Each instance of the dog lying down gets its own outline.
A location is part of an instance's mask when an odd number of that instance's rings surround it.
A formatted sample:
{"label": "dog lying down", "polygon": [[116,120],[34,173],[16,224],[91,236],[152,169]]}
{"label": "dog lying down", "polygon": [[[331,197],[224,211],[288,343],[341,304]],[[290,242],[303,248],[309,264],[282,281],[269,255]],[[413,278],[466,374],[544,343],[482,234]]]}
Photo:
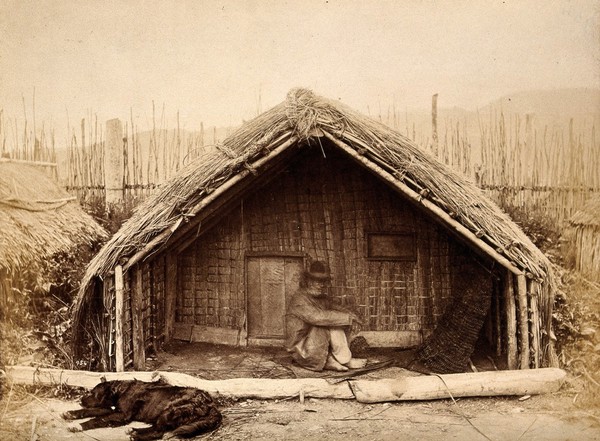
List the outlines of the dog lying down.
{"label": "dog lying down", "polygon": [[92,417],[91,419],[80,424],[81,428],[70,429],[74,431],[87,430],[105,427],[114,427],[126,425],[132,421],[139,421],[151,424],[150,427],[133,429],[129,432],[131,440],[140,441],[159,439],[166,433],[170,432],[169,437],[192,437],[216,429],[221,423],[222,417],[208,393],[195,388],[173,386],[163,382],[145,382],[137,380],[129,380],[125,381],[115,380],[100,383],[80,399],[83,409],[64,412],[63,418],[70,420]]}

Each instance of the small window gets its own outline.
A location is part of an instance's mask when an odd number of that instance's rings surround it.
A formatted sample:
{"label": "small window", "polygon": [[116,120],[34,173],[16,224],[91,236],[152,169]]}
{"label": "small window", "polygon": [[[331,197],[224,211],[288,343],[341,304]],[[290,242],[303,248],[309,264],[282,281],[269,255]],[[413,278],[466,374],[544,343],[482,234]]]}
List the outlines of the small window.
{"label": "small window", "polygon": [[416,233],[367,233],[367,258],[373,260],[391,260],[412,261],[416,260]]}

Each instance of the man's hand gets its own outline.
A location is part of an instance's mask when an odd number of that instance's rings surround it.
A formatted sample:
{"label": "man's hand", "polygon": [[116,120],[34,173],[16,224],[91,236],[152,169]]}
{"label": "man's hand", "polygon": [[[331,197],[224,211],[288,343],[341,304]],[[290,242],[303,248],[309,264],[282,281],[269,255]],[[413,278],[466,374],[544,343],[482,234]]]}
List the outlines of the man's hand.
{"label": "man's hand", "polygon": [[362,325],[364,324],[362,320],[358,317],[358,315],[354,313],[350,313],[350,317],[352,322],[357,324]]}

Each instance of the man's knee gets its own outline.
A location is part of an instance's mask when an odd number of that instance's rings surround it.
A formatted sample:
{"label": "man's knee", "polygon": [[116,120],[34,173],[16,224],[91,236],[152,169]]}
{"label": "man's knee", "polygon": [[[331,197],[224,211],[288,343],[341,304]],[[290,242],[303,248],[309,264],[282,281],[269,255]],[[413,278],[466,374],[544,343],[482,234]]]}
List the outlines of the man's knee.
{"label": "man's knee", "polygon": [[339,363],[343,364],[347,363],[351,360],[352,356],[348,343],[347,338],[345,332],[342,328],[331,328],[329,332],[331,353]]}

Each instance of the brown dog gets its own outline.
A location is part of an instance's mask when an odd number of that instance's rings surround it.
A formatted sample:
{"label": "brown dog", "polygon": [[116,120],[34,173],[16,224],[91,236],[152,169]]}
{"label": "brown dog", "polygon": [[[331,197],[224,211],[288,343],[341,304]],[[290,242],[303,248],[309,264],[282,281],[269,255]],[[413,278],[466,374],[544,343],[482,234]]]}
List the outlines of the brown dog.
{"label": "brown dog", "polygon": [[135,441],[157,440],[170,431],[173,436],[190,437],[216,429],[221,423],[222,417],[208,392],[193,388],[172,386],[162,382],[145,382],[137,380],[120,381],[116,380],[99,383],[87,394],[82,397],[81,403],[84,409],[69,411],[63,414],[63,418],[71,420],[92,417],[89,421],[81,423],[81,430],[88,430],[103,427],[115,427],[125,425],[132,421],[139,421],[151,424],[148,428],[131,429],[130,438]]}

